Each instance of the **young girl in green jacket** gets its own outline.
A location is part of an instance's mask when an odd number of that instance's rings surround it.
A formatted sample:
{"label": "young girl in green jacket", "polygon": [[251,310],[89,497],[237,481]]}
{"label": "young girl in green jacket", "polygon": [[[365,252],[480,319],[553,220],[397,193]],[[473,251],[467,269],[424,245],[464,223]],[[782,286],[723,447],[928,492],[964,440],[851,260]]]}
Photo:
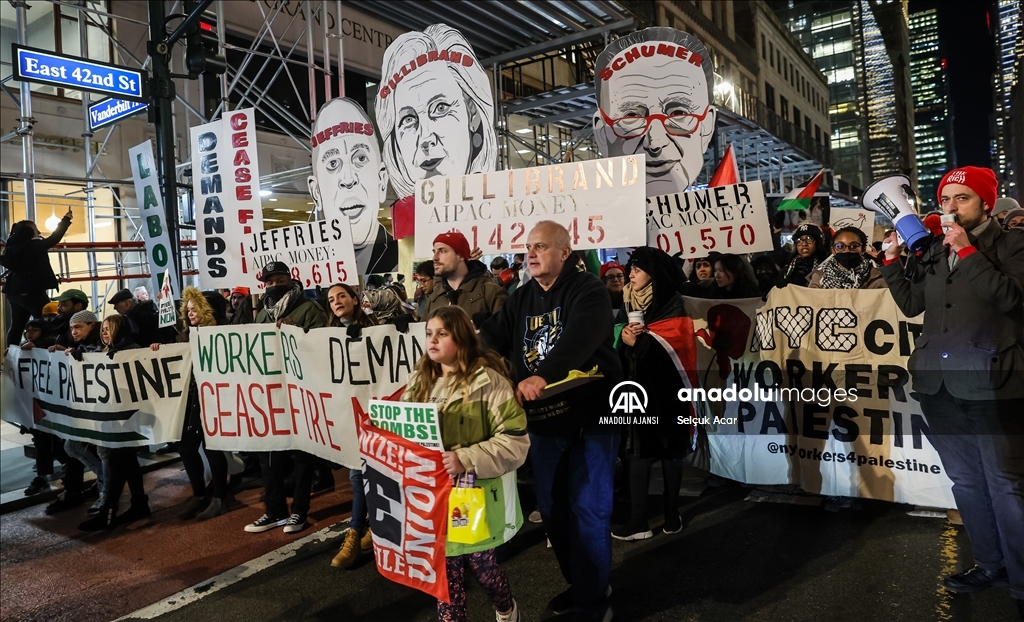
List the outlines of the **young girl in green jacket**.
{"label": "young girl in green jacket", "polygon": [[495,547],[509,540],[521,528],[522,520],[516,489],[515,470],[524,463],[529,449],[525,413],[516,400],[502,359],[484,346],[465,311],[455,305],[436,308],[429,316],[426,328],[426,351],[408,380],[404,401],[437,403],[444,451],[443,464],[451,477],[473,472],[477,485],[485,490],[487,521],[490,537],[473,545],[447,543],[447,569],[450,603],[437,602],[440,622],[463,622],[467,621],[465,582],[465,566],[469,566],[493,604],[498,622],[518,622],[519,614],[507,577],[496,562]]}

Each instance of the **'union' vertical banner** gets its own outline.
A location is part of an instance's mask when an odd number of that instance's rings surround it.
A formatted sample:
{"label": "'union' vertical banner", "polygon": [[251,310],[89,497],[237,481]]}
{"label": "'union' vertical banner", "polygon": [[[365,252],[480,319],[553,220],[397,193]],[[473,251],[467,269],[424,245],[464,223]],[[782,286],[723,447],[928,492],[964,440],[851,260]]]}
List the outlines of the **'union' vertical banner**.
{"label": "'union' vertical banner", "polygon": [[229,288],[240,285],[256,286],[255,272],[248,265],[245,253],[245,243],[251,234],[263,230],[255,127],[253,109],[225,112],[221,120],[191,128],[191,149],[200,283],[203,288]]}
{"label": "'union' vertical banner", "polygon": [[374,426],[366,414],[359,412],[357,417],[360,451],[363,462],[363,473],[377,568],[382,575],[395,582],[427,593],[445,602],[449,602],[445,555],[448,500],[450,489],[450,479],[443,466],[442,453]]}

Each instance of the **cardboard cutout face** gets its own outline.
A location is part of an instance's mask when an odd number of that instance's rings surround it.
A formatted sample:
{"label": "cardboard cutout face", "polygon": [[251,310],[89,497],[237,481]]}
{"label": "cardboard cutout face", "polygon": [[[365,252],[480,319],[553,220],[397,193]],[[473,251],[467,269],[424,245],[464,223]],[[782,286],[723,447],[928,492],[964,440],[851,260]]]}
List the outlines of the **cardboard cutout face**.
{"label": "cardboard cutout face", "polygon": [[375,108],[384,142],[384,160],[393,186],[400,198],[413,194],[417,181],[434,176],[451,176],[496,170],[497,142],[493,127],[493,99],[490,82],[468,42],[461,33],[443,24],[435,24],[426,28],[424,32],[411,32],[398,37],[385,52],[382,74],[385,78],[377,95]]}
{"label": "cardboard cutout face", "polygon": [[[326,218],[343,217],[349,221],[358,268],[361,274],[394,270],[397,265],[397,245],[378,220],[379,205],[385,199],[388,180],[387,172],[381,158],[377,137],[370,119],[356,102],[347,98],[337,98],[324,105],[319,112],[313,129],[312,172],[308,179],[309,190],[318,209]],[[394,260],[381,262],[389,254],[394,256]]]}
{"label": "cardboard cutout face", "polygon": [[594,118],[594,135],[601,155],[605,157],[643,153],[646,159],[647,195],[652,196],[682,192],[701,174],[703,156],[713,136],[717,114],[709,84],[713,84],[711,62],[703,45],[691,35],[674,29],[658,27],[646,29],[616,40],[599,55],[597,63],[597,92],[599,109]]}

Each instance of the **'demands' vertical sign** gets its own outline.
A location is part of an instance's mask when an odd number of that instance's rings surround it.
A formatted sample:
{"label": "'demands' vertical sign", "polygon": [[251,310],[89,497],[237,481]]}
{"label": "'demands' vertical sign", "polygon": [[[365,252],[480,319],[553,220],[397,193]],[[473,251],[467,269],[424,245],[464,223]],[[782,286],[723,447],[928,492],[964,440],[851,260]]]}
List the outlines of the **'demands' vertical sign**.
{"label": "'demands' vertical sign", "polygon": [[229,288],[240,285],[256,285],[255,273],[248,265],[244,245],[250,234],[263,230],[254,117],[252,108],[226,112],[221,120],[191,128],[191,145],[200,283],[203,288]]}
{"label": "'demands' vertical sign", "polygon": [[144,238],[152,285],[152,291],[157,292],[161,291],[160,274],[169,275],[173,283],[178,283],[176,263],[166,226],[165,210],[162,200],[157,171],[154,161],[152,142],[148,140],[128,150],[138,205],[142,223],[141,227]]}

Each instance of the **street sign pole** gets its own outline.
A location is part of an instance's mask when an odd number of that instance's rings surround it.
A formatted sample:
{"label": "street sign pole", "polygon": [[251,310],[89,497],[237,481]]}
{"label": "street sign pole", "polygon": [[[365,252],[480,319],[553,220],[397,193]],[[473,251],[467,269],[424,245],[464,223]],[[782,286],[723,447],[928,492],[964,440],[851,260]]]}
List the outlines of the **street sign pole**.
{"label": "street sign pole", "polygon": [[164,0],[149,0],[149,11],[151,31],[148,52],[152,59],[153,77],[150,84],[156,139],[156,161],[159,172],[166,214],[166,224],[175,264],[182,267],[177,271],[178,282],[173,285],[176,292],[182,292],[181,274],[185,264],[180,252],[179,219],[175,161],[175,140],[172,105],[175,97],[175,87],[170,74],[169,60],[171,48],[164,42],[167,36],[165,7]]}

